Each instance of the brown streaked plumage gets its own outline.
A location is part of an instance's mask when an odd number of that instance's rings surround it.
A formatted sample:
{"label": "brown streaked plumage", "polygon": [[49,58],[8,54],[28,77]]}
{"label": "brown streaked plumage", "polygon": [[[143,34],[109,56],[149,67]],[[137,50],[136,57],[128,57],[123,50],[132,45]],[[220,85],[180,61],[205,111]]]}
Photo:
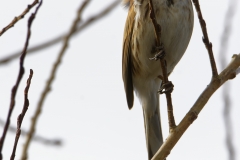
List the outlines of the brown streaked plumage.
{"label": "brown streaked plumage", "polygon": [[[146,139],[148,154],[148,158],[151,159],[163,142],[160,119],[159,106],[159,98],[157,91],[161,84],[161,80],[157,77],[162,75],[159,62],[151,61],[148,59],[154,56],[154,48],[156,44],[153,26],[149,16],[149,9],[148,4],[149,0],[124,0],[124,2],[129,4],[128,16],[126,21],[123,42],[122,74],[128,107],[130,110],[133,106],[134,98],[133,90],[141,102],[143,109],[144,119]],[[153,3],[157,21],[161,25],[162,31],[161,40],[163,43],[166,54],[167,68],[169,74],[170,74],[183,55],[187,47],[190,40],[193,28],[193,12],[191,0],[172,0],[173,3],[170,3],[166,0],[152,0]]]}
{"label": "brown streaked plumage", "polygon": [[133,105],[134,98],[133,93],[132,72],[134,69],[133,70],[132,58],[131,47],[129,46],[133,45],[131,42],[132,37],[133,25],[134,21],[135,13],[133,10],[132,4],[130,4],[130,7],[128,15],[129,23],[126,23],[125,28],[125,29],[126,34],[124,34],[123,47],[122,67],[123,73],[123,78],[124,84],[127,100],[128,105],[129,109],[131,109]]}

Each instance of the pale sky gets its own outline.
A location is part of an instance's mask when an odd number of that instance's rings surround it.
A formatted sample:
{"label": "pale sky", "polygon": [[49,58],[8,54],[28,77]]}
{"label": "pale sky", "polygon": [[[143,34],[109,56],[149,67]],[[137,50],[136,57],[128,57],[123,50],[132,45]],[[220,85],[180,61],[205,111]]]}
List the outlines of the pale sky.
{"label": "pale sky", "polygon": [[[59,138],[63,140],[63,146],[59,147],[47,146],[33,142],[30,147],[29,160],[36,160],[143,160],[147,160],[147,154],[141,105],[135,97],[134,108],[129,112],[127,105],[121,76],[122,50],[122,39],[127,10],[119,5],[113,12],[72,39],[59,69],[51,91],[45,102],[37,127],[37,134],[50,138]],[[188,129],[169,155],[167,160],[227,160],[227,151],[225,145],[225,134],[223,118],[222,90],[220,88],[212,97],[202,111],[195,122]],[[186,52],[169,79],[174,83],[173,101],[176,124],[182,119],[211,80],[211,72],[207,52],[202,41],[202,34],[196,14],[192,39]],[[28,130],[32,116],[34,112],[41,92],[49,75],[51,67],[63,43],[59,44],[33,55],[27,55],[24,66],[26,70],[16,97],[16,103],[11,122],[16,127],[17,116],[21,111],[23,103],[23,92],[30,68],[34,70],[34,74],[29,92],[30,106],[24,119],[22,128]],[[51,38],[68,31],[78,7],[83,2],[75,0],[67,1],[45,0],[32,26],[32,36],[30,42],[30,46]],[[224,18],[228,5],[228,0],[200,0],[203,15],[206,21],[210,40],[212,42],[218,68],[220,73],[219,56],[220,38],[223,31]],[[18,59],[10,63],[0,67],[0,111],[0,119],[6,119],[10,99],[11,89],[16,80],[18,71]],[[0,37],[0,58],[12,52],[23,48],[26,36],[28,15]],[[239,92],[240,88],[240,75],[233,80],[229,82],[231,88],[232,106],[231,119],[233,123],[233,135],[236,154],[236,159],[239,159],[240,141],[240,120],[239,116],[240,110]],[[13,18],[21,13],[33,0],[9,0],[2,2],[0,4],[0,29],[6,26]],[[238,10],[234,19],[233,28],[226,57],[229,63],[231,56],[240,52],[240,29],[240,14]],[[83,14],[83,20],[103,9],[112,0],[93,0]],[[161,96],[160,104],[162,124],[164,139],[168,136],[168,123],[165,96]],[[8,133],[4,146],[3,153],[4,159],[9,159],[14,141],[14,133]],[[26,138],[22,137],[17,147],[16,160],[20,159],[22,148]],[[0,131],[2,135],[2,126]]]}

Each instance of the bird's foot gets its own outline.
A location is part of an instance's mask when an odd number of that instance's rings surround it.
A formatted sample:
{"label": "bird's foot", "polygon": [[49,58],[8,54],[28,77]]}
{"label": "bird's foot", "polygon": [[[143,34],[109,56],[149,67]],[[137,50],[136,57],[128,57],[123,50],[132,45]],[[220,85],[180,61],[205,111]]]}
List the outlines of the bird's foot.
{"label": "bird's foot", "polygon": [[172,93],[174,86],[172,82],[170,81],[166,82],[168,83],[163,83],[161,87],[158,91],[159,94],[170,93]]}
{"label": "bird's foot", "polygon": [[152,58],[148,58],[151,60],[155,60],[156,61],[160,59],[163,59],[165,56],[165,52],[163,46],[163,45],[159,46],[154,47],[153,51],[152,52],[156,53],[154,57]]}

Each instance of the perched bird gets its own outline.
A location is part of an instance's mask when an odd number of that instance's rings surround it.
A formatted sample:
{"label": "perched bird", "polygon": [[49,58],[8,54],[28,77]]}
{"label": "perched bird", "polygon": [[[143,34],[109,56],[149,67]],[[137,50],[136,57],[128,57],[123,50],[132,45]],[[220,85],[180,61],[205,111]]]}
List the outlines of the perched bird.
{"label": "perched bird", "polygon": [[[123,41],[122,74],[128,107],[130,110],[133,106],[134,98],[134,91],[142,106],[143,110],[145,131],[148,154],[148,158],[151,159],[163,143],[163,139],[160,119],[159,104],[159,96],[157,92],[161,85],[162,81],[159,77],[162,76],[161,66],[159,61],[150,61],[149,58],[153,57],[156,53],[156,39],[153,25],[149,15],[150,13],[149,0],[124,0],[124,3],[128,3],[129,9],[124,32]],[[167,72],[170,74],[183,55],[189,43],[192,34],[194,17],[191,0],[152,0],[157,22],[161,27],[161,41],[163,44],[166,55],[165,54],[165,59],[167,62]]]}

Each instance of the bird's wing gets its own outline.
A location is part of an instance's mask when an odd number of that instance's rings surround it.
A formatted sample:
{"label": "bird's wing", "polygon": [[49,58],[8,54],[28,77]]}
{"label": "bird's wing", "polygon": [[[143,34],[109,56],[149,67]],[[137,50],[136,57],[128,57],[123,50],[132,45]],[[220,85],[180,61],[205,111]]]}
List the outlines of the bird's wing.
{"label": "bird's wing", "polygon": [[132,55],[131,42],[133,30],[135,16],[134,7],[131,3],[132,2],[131,0],[127,19],[126,21],[124,35],[123,41],[123,45],[122,64],[122,77],[124,82],[124,86],[127,100],[128,107],[130,110],[133,106],[134,97],[133,92],[132,72],[133,65],[132,60]]}

